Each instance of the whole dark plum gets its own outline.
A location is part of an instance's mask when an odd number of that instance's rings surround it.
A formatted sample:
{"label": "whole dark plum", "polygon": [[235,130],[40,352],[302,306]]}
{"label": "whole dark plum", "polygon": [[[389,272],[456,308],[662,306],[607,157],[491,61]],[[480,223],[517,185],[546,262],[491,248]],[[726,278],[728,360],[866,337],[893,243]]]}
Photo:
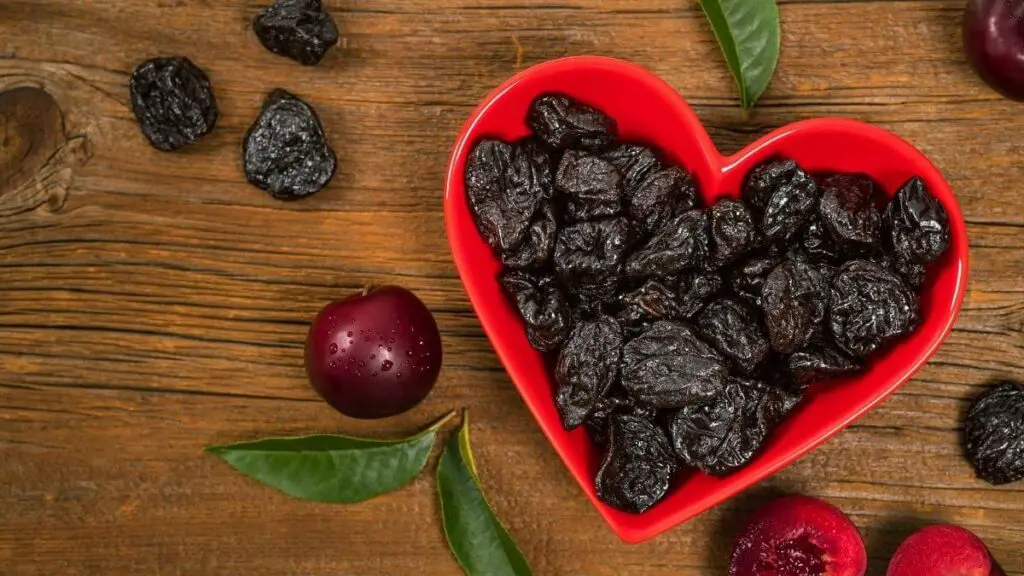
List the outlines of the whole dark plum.
{"label": "whole dark plum", "polygon": [[981,78],[995,90],[1010,99],[1024,101],[1024,0],[969,0],[965,13],[963,27],[964,47],[969,60]]}

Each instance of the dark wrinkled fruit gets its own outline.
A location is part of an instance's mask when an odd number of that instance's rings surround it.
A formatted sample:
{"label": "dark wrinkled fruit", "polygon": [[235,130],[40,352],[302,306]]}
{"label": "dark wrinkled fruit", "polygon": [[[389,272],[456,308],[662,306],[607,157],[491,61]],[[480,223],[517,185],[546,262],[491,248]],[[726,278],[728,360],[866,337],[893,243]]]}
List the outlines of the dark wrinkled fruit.
{"label": "dark wrinkled fruit", "polygon": [[601,112],[563,95],[546,95],[538,98],[531,106],[526,122],[534,134],[552,148],[561,149],[577,147],[589,150],[600,150],[608,147],[614,140],[617,134],[616,122]]}
{"label": "dark wrinkled fruit", "polygon": [[798,231],[814,214],[818,207],[820,192],[812,178],[791,160],[781,159],[767,162],[757,167],[748,175],[743,192],[743,197],[760,216],[762,231],[768,238],[786,240]]}
{"label": "dark wrinkled fruit", "polygon": [[654,321],[666,319],[677,319],[681,316],[675,292],[670,288],[652,280],[647,282],[639,289],[620,295],[621,310],[617,317],[628,332],[633,335],[644,330]]}
{"label": "dark wrinkled fruit", "polygon": [[656,409],[638,404],[629,398],[618,393],[610,393],[599,400],[597,406],[585,422],[585,427],[592,440],[599,446],[607,445],[608,435],[611,418],[615,413],[629,414],[652,422],[656,416]]}
{"label": "dark wrinkled fruit", "polygon": [[692,271],[680,276],[678,286],[678,301],[681,318],[688,319],[697,314],[710,299],[722,289],[723,283],[722,277],[718,272],[710,271]]}
{"label": "dark wrinkled fruit", "polygon": [[863,361],[858,358],[853,357],[822,339],[809,344],[803,349],[790,356],[788,360],[788,368],[791,375],[798,384],[805,386],[819,381],[823,381],[845,373],[860,371],[863,367]]}
{"label": "dark wrinkled fruit", "polygon": [[868,252],[878,244],[881,224],[881,216],[876,205],[875,183],[868,177],[858,174],[837,174],[824,179],[821,184],[822,196],[819,211],[822,224],[848,255],[854,255]]}
{"label": "dark wrinkled fruit", "polygon": [[1003,485],[1024,479],[1024,383],[1005,381],[994,385],[974,400],[968,412],[965,424],[966,453],[979,478],[995,485]]}
{"label": "dark wrinkled fruit", "polygon": [[512,271],[504,274],[501,279],[502,286],[512,298],[526,326],[526,333],[531,344],[537,349],[543,352],[555,351],[568,336],[571,328],[571,318],[568,303],[552,276],[537,277],[522,272]]}
{"label": "dark wrinkled fruit", "polygon": [[762,307],[762,298],[764,283],[768,276],[783,260],[783,255],[774,247],[769,247],[768,249],[758,252],[734,266],[729,274],[729,285],[737,295],[758,307]]}
{"label": "dark wrinkled fruit", "polygon": [[872,258],[871,261],[898,274],[911,288],[918,289],[923,285],[927,272],[927,268],[926,264],[911,261],[907,261],[895,256],[887,254],[881,254]]}
{"label": "dark wrinkled fruit", "polygon": [[754,373],[759,365],[767,358],[769,351],[768,340],[753,311],[739,301],[727,298],[722,298],[707,305],[697,317],[697,328],[705,340],[710,343],[741,372],[749,375]]}
{"label": "dark wrinkled fruit", "polygon": [[670,219],[663,228],[635,251],[626,262],[626,275],[633,281],[641,281],[648,278],[661,278],[672,277],[685,270],[696,268],[705,263],[708,257],[708,216],[703,210],[690,210]]}
{"label": "dark wrinkled fruit", "polygon": [[618,215],[621,210],[622,188],[621,176],[613,165],[597,156],[569,149],[564,154],[555,177],[555,188],[562,194],[566,201],[566,215],[569,221],[580,221]]}
{"label": "dark wrinkled fruit", "polygon": [[278,89],[269,94],[260,115],[245,135],[243,150],[244,171],[249,182],[271,194],[275,198],[285,200],[299,199],[313,194],[324,188],[334,176],[337,164],[336,157],[326,138],[321,123],[314,110],[305,102],[284,90]]}
{"label": "dark wrinkled fruit", "polygon": [[487,243],[500,254],[514,253],[523,242],[544,195],[544,175],[541,169],[535,166],[529,148],[517,147],[493,139],[485,139],[478,143],[470,154],[465,175],[467,192],[476,225]]}
{"label": "dark wrinkled fruit", "polygon": [[207,75],[186,57],[162,57],[145,61],[135,69],[130,79],[130,97],[133,111],[139,122],[141,130],[153,147],[163,151],[173,151],[195,142],[214,129],[218,116],[217,104]]}
{"label": "dark wrinkled fruit", "polygon": [[791,354],[802,348],[819,329],[826,316],[828,301],[828,282],[817,267],[807,263],[795,260],[787,260],[773,270],[765,282],[762,295],[765,319],[772,347],[777,351],[784,354]]}
{"label": "dark wrinkled fruit", "polygon": [[615,319],[607,316],[601,316],[594,320],[581,323],[575,326],[559,354],[555,370],[555,378],[557,383],[556,402],[564,427],[569,431],[577,427],[596,409],[598,401],[606,394],[618,378],[623,339],[621,328]]}
{"label": "dark wrinkled fruit", "polygon": [[724,199],[717,202],[710,210],[711,259],[713,264],[718,267],[731,263],[757,246],[760,241],[760,235],[751,213],[742,202],[730,199]]}
{"label": "dark wrinkled fruit", "polygon": [[559,232],[555,247],[554,262],[556,272],[561,283],[571,292],[579,297],[597,302],[613,300],[616,296],[624,262],[631,243],[632,231],[628,221],[622,217],[580,223],[562,228]]}
{"label": "dark wrinkled fruit", "polygon": [[884,218],[888,242],[897,260],[926,264],[935,260],[945,252],[950,243],[950,234],[948,216],[942,205],[931,195],[923,181],[919,178],[915,177],[902,187],[887,207]]}
{"label": "dark wrinkled fruit", "polygon": [[632,144],[623,144],[605,153],[602,157],[613,165],[623,177],[624,190],[627,196],[631,196],[640,184],[646,180],[649,176],[661,170],[662,166],[655,153],[650,149],[643,146]]}
{"label": "dark wrinkled fruit", "polygon": [[841,256],[840,246],[826,229],[820,218],[815,217],[795,236],[789,246],[789,257],[812,262],[836,262]]}
{"label": "dark wrinkled fruit", "polygon": [[315,65],[321,61],[329,49],[338,43],[338,30],[334,21],[330,14],[324,10],[321,0],[278,0],[263,9],[255,18],[253,24],[254,31],[264,47],[272,53],[284,56],[304,65]]}
{"label": "dark wrinkled fruit", "polygon": [[690,176],[679,167],[672,167],[652,174],[625,196],[629,216],[647,233],[653,233],[662,229],[673,215],[695,208],[697,204],[697,192],[695,183]]}
{"label": "dark wrinkled fruit", "polygon": [[874,351],[890,340],[910,332],[918,326],[920,320],[917,299],[912,290],[894,273],[871,262],[863,260],[855,260],[846,263],[841,267],[832,283],[830,301],[830,325],[832,334],[839,346],[851,354],[863,357]]}
{"label": "dark wrinkled fruit", "polygon": [[672,477],[678,466],[665,433],[650,421],[632,414],[616,414],[610,419],[609,442],[606,453],[595,480],[595,486],[598,497],[607,504],[623,511],[634,513],[642,513],[662,499],[667,492]]}
{"label": "dark wrinkled fruit", "polygon": [[668,321],[659,321],[624,347],[622,358],[622,386],[630,396],[638,401],[659,409],[678,408],[710,398],[718,392],[728,375],[727,363],[710,345],[698,338],[692,329],[684,324]]}
{"label": "dark wrinkled fruit", "polygon": [[501,258],[504,265],[514,269],[538,269],[545,268],[550,262],[557,236],[558,222],[552,201],[544,200],[527,229],[522,242],[518,248],[501,253]]}

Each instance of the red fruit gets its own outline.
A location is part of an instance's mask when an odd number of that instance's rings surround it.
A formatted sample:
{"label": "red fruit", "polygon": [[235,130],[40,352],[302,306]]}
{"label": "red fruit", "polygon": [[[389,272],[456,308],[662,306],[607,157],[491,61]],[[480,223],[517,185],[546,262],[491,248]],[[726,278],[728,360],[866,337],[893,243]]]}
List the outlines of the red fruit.
{"label": "red fruit", "polygon": [[891,560],[887,572],[887,576],[1003,576],[1003,572],[993,560],[983,542],[972,533],[960,527],[949,525],[937,525],[925,528],[913,534],[903,542]]}
{"label": "red fruit", "polygon": [[963,27],[964,46],[969,60],[981,78],[997,91],[1011,99],[1024,100],[1024,0],[969,0],[965,13]]}
{"label": "red fruit", "polygon": [[854,524],[837,508],[823,501],[803,496],[792,496],[772,501],[758,510],[740,536],[734,549],[729,568],[729,576],[864,576],[867,565],[867,557],[862,539]]}
{"label": "red fruit", "polygon": [[437,379],[442,363],[441,341],[436,322],[427,308],[412,292],[400,287],[384,287],[329,304],[323,308],[311,324],[305,348],[305,366],[312,386],[325,401],[342,413],[356,418],[371,419],[393,416],[413,408],[429,394]]}

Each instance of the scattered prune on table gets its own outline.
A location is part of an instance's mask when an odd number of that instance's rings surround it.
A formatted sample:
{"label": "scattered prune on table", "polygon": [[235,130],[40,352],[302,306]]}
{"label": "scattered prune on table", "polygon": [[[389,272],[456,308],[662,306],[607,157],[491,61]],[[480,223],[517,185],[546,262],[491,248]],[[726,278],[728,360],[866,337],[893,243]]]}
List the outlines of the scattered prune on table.
{"label": "scattered prune on table", "polygon": [[282,89],[275,89],[267,97],[260,115],[245,135],[243,149],[244,171],[249,182],[271,194],[275,198],[285,200],[297,199],[311,195],[324,188],[334,176],[337,164],[336,156],[325,135],[321,123],[314,110],[304,101]]}
{"label": "scattered prune on table", "polygon": [[620,298],[621,310],[617,316],[628,335],[634,335],[646,329],[654,321],[666,319],[677,319],[681,317],[676,294],[672,289],[654,280],[650,280],[637,290],[622,294]]}
{"label": "scattered prune on table", "polygon": [[803,347],[820,328],[828,309],[828,284],[817,266],[797,260],[786,260],[776,267],[769,275],[764,284],[762,297],[765,319],[772,348],[783,354],[791,354]]}
{"label": "scattered prune on table", "polygon": [[756,313],[739,301],[728,298],[722,298],[709,303],[697,317],[696,324],[701,336],[711,344],[743,374],[751,375],[767,357],[769,352],[769,342],[762,328],[758,323]]}
{"label": "scattered prune on table", "polygon": [[214,129],[218,116],[218,107],[207,75],[186,57],[161,57],[145,61],[136,68],[130,78],[130,98],[133,111],[138,120],[142,132],[154,148],[164,151],[173,151],[195,142]]}
{"label": "scattered prune on table", "polygon": [[622,386],[631,397],[638,401],[659,409],[678,408],[710,398],[719,390],[728,374],[727,362],[709,345],[698,337],[688,325],[670,321],[657,321],[648,330],[624,346],[622,357]]}
{"label": "scattered prune on table", "polygon": [[784,255],[773,245],[765,249],[757,252],[745,260],[741,261],[731,269],[728,278],[730,287],[737,295],[758,307],[762,307],[762,296],[764,283],[770,273],[782,262]]}
{"label": "scattered prune on table", "polygon": [[501,278],[502,286],[513,299],[526,327],[526,333],[531,344],[537,349],[543,352],[550,352],[556,350],[568,336],[571,328],[571,318],[568,303],[553,276],[535,276],[519,271],[510,271],[503,274]]}
{"label": "scattered prune on table", "polygon": [[922,180],[915,176],[901,188],[887,207],[884,216],[884,223],[887,235],[887,241],[898,261],[926,264],[935,260],[946,251],[950,243],[950,232],[948,216],[943,206],[931,194]]}
{"label": "scattered prune on table", "polygon": [[678,301],[680,313],[680,318],[687,319],[691,318],[699,312],[708,301],[723,288],[723,278],[717,271],[700,271],[684,272],[679,278],[678,287]]}
{"label": "scattered prune on table", "polygon": [[622,188],[621,176],[613,165],[597,156],[569,149],[564,154],[555,176],[555,188],[562,194],[566,201],[566,216],[569,221],[581,221],[617,215],[621,212]]}
{"label": "scattered prune on table", "polygon": [[993,485],[1003,485],[1024,479],[1024,385],[1019,382],[1003,381],[993,385],[974,400],[967,414],[965,425],[965,442],[966,454],[978,477]]}
{"label": "scattered prune on table", "polygon": [[731,263],[757,246],[760,241],[760,234],[752,216],[750,212],[741,201],[730,199],[721,199],[710,210],[711,259],[713,264],[718,267]]}
{"label": "scattered prune on table", "polygon": [[623,345],[622,329],[613,317],[602,316],[590,321],[585,321],[575,326],[560,351],[555,368],[555,377],[558,387],[556,393],[556,403],[564,427],[570,431],[581,425],[596,408],[599,400],[608,392],[618,379]]}
{"label": "scattered prune on table", "polygon": [[672,477],[679,467],[666,434],[651,421],[636,415],[627,413],[618,413],[611,416],[608,446],[595,480],[595,486],[598,497],[607,504],[623,511],[634,513],[642,513],[662,499],[667,493]]}
{"label": "scattered prune on table", "polygon": [[560,281],[568,290],[579,297],[597,302],[613,301],[616,297],[623,266],[632,240],[633,231],[626,218],[612,218],[578,223],[562,228],[558,233],[554,255],[555,270]]}
{"label": "scattered prune on table", "polygon": [[862,357],[866,356],[890,340],[916,329],[920,321],[917,298],[909,286],[893,272],[867,260],[851,260],[841,267],[832,283],[830,299],[830,328],[836,343],[848,353]]}
{"label": "scattered prune on table", "polygon": [[649,176],[661,170],[662,166],[656,155],[651,149],[635,144],[623,144],[605,153],[602,157],[613,165],[619,171],[623,178],[624,190],[627,196],[631,196],[639,185],[645,181]]}
{"label": "scattered prune on table", "polygon": [[758,213],[761,218],[761,229],[764,235],[772,239],[786,240],[798,231],[814,214],[818,207],[820,192],[813,179],[790,159],[778,159],[769,161],[758,166],[748,175],[743,191],[743,197]]}
{"label": "scattered prune on table", "polygon": [[662,229],[630,255],[626,262],[625,271],[630,280],[638,282],[648,278],[662,278],[675,276],[684,270],[697,268],[707,261],[709,239],[707,214],[702,210],[691,210],[671,218]]}
{"label": "scattered prune on table", "polygon": [[253,22],[254,32],[264,47],[272,53],[287,57],[304,65],[314,65],[320,62],[330,48],[337,44],[339,37],[337,26],[329,13],[325,11],[321,0],[278,0],[262,9]]}
{"label": "scattered prune on table", "polygon": [[610,146],[617,136],[616,122],[601,112],[567,96],[551,94],[541,96],[532,103],[526,122],[534,134],[552,148],[561,149],[576,147],[592,151],[599,151]]}
{"label": "scattered prune on table", "polygon": [[557,234],[558,224],[554,206],[550,200],[543,200],[528,228],[522,242],[518,248],[501,253],[501,258],[504,265],[514,269],[538,269],[546,267],[552,256]]}
{"label": "scattered prune on table", "polygon": [[862,360],[847,354],[823,338],[811,342],[801,350],[790,356],[788,360],[788,371],[798,385],[805,386],[818,381],[827,380],[838,375],[858,371],[862,369],[864,365]]}
{"label": "scattered prune on table", "polygon": [[876,205],[875,183],[867,176],[860,174],[834,174],[821,181],[822,196],[819,209],[822,224],[842,248],[846,255],[853,256],[871,251],[878,243],[880,236],[881,216]]}
{"label": "scattered prune on table", "polygon": [[819,217],[812,217],[811,221],[806,225],[795,235],[790,244],[789,256],[793,258],[808,261],[833,263],[838,261],[841,256],[840,247],[827,230]]}
{"label": "scattered prune on table", "polygon": [[697,206],[697,193],[696,186],[690,175],[677,166],[656,172],[648,177],[629,193],[626,194],[626,203],[629,216],[647,233],[654,233],[662,229],[673,215],[693,209]]}
{"label": "scattered prune on table", "polygon": [[476,225],[487,243],[500,254],[510,253],[516,250],[523,241],[543,196],[542,175],[535,169],[528,153],[507,143],[491,139],[484,139],[475,146],[468,159],[465,177],[468,198]]}

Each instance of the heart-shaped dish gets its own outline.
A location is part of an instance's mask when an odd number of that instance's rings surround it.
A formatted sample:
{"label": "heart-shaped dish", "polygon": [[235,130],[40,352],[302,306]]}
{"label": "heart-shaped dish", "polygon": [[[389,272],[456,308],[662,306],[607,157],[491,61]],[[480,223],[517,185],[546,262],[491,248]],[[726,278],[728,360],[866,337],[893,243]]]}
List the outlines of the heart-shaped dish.
{"label": "heart-shaped dish", "polygon": [[[572,57],[540,64],[516,75],[491,93],[472,114],[458,137],[450,159],[445,186],[445,213],[447,233],[458,271],[484,329],[519,392],[558,454],[610,526],[624,541],[636,543],[651,538],[703,512],[787,466],[845,428],[888,397],[926,363],[953,328],[964,296],[968,265],[968,244],[961,209],[938,169],[919,151],[902,139],[878,127],[847,119],[814,119],[787,126],[765,136],[734,156],[720,155],[694,112],[674,89],[646,69],[619,60],[597,57]],[[889,197],[912,176],[920,176],[949,213],[952,241],[949,251],[930,268],[921,299],[923,322],[916,332],[872,357],[867,371],[812,388],[806,401],[773,433],[759,455],[750,465],[722,479],[696,473],[681,477],[664,500],[640,516],[609,507],[597,498],[592,482],[602,456],[582,428],[567,433],[562,427],[553,398],[553,378],[542,356],[530,346],[519,316],[496,279],[502,267],[475,227],[464,188],[464,169],[472,146],[483,137],[496,137],[511,141],[529,134],[524,121],[530,104],[539,94],[563,92],[610,115],[617,122],[621,140],[647,144],[664,153],[664,160],[684,166],[696,179],[706,206],[719,197],[738,197],[745,174],[757,164],[777,154],[792,158],[809,171],[863,172],[873,177]]]}

